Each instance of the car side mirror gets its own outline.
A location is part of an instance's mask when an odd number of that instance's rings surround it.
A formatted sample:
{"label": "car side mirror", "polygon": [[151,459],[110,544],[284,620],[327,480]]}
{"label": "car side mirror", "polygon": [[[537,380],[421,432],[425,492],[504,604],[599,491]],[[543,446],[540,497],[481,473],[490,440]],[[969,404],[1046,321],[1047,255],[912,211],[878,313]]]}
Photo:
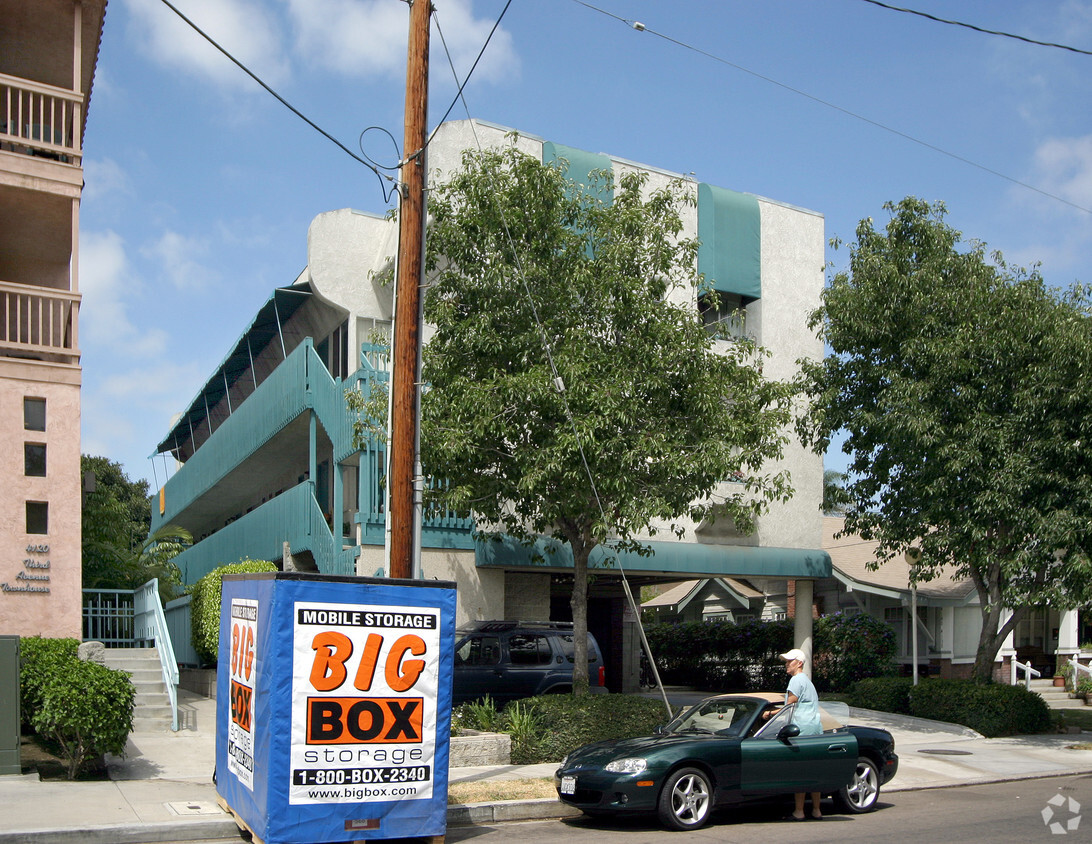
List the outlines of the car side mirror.
{"label": "car side mirror", "polygon": [[657,725],[653,730],[653,735],[663,735],[666,733],[666,729],[665,725]]}
{"label": "car side mirror", "polygon": [[795,724],[790,723],[782,727],[779,731],[777,735],[778,740],[786,744],[790,744],[789,739],[797,737],[800,733],[800,728]]}

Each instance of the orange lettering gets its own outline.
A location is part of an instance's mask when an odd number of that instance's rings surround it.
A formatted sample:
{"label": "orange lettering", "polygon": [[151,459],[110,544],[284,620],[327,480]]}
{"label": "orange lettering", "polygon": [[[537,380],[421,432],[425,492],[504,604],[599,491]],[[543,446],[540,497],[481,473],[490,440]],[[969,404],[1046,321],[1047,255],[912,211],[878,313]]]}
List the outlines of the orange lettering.
{"label": "orange lettering", "polygon": [[332,631],[319,632],[314,638],[312,646],[316,653],[310,675],[310,682],[317,691],[330,691],[336,689],[345,681],[347,674],[345,663],[351,655],[353,649],[351,640],[345,635]]}
{"label": "orange lettering", "polygon": [[383,641],[383,636],[376,633],[370,633],[367,638],[354,684],[356,688],[362,691],[369,691],[371,686]]}
{"label": "orange lettering", "polygon": [[404,692],[411,688],[417,681],[425,666],[424,660],[402,660],[407,651],[416,656],[420,656],[426,653],[426,646],[424,642],[418,635],[408,634],[398,639],[393,645],[386,662],[385,675],[386,681],[391,690],[397,692]]}

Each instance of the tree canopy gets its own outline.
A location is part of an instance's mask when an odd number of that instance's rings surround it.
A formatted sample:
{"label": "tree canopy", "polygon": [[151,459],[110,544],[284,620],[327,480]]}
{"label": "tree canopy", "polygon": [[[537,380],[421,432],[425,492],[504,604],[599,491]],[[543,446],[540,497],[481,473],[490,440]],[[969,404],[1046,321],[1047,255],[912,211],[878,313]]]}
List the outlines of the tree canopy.
{"label": "tree canopy", "polygon": [[[1087,290],[1079,285],[1065,291],[1048,287],[1038,272],[1010,268],[998,252],[987,258],[985,244],[961,242],[961,234],[945,223],[945,206],[911,198],[884,207],[892,214],[885,231],[876,231],[871,218],[861,221],[850,249],[849,271],[835,274],[813,319],[830,349],[822,364],[803,362],[814,408],[801,426],[805,439],[822,451],[837,430],[847,432],[843,450],[851,457],[846,530],[877,541],[884,561],[911,548],[920,549],[919,580],[929,580],[945,567],[974,582],[982,605],[983,628],[975,666],[976,679],[989,679],[994,658],[1006,635],[1033,605],[1074,608],[1092,597],[1092,447],[1092,327]],[[1006,622],[1003,607],[1014,610]]]}
{"label": "tree canopy", "polygon": [[149,537],[151,517],[148,482],[144,480],[132,481],[119,463],[100,456],[81,455],[81,468],[84,479],[91,473],[94,477],[93,485],[85,481],[82,511],[82,572],[84,588],[119,589],[136,588],[154,577],[159,578],[161,597],[169,600],[181,586],[180,572],[169,562],[193,540],[186,530],[167,525]]}
{"label": "tree canopy", "polygon": [[611,203],[566,179],[565,169],[508,149],[465,152],[461,170],[431,192],[427,266],[433,280],[425,299],[425,317],[436,328],[423,353],[422,459],[426,472],[444,481],[437,493],[442,503],[462,513],[475,513],[481,526],[530,542],[544,534],[569,544],[576,563],[572,604],[576,647],[583,649],[586,624],[587,558],[593,548],[607,540],[640,550],[638,535],[684,518],[728,517],[746,530],[768,501],[791,494],[784,474],[761,474],[764,463],[780,455],[789,418],[789,386],[762,377],[762,350],[748,339],[716,340],[703,326],[695,303],[704,286],[696,270],[696,241],[683,235],[681,209],[692,200],[681,183],[650,191],[644,174],[629,171],[618,177]]}

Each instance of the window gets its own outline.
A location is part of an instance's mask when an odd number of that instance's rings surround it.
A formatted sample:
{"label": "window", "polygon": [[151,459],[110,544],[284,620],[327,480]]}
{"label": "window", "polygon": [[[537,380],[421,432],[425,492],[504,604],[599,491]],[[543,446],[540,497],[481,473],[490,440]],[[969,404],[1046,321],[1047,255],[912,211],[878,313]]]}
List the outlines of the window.
{"label": "window", "polygon": [[698,299],[698,309],[703,323],[710,334],[720,338],[734,337],[739,338],[744,336],[745,320],[745,304],[741,295],[717,291],[717,294],[702,294]]}
{"label": "window", "polygon": [[45,444],[24,443],[24,475],[34,477],[46,477],[46,448]]}
{"label": "window", "polygon": [[45,431],[46,427],[46,400],[41,398],[30,398],[26,397],[23,399],[24,411],[24,430],[41,431]]}
{"label": "window", "polygon": [[48,508],[49,506],[47,502],[40,502],[26,501],[26,534],[33,534],[44,535],[48,534]]}
{"label": "window", "polygon": [[478,636],[467,639],[456,651],[455,666],[465,665],[469,666],[492,665],[500,664],[500,649],[499,638],[492,636]]}
{"label": "window", "polygon": [[510,637],[508,642],[511,661],[513,665],[537,665],[548,664],[551,660],[552,655],[549,643],[545,637],[533,635],[515,634]]}

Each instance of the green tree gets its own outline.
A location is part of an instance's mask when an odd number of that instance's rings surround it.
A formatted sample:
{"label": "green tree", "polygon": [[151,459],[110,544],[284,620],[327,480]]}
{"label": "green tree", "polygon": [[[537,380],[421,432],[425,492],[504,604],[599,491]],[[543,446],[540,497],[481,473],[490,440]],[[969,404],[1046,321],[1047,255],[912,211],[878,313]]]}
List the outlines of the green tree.
{"label": "green tree", "polygon": [[175,526],[163,526],[149,537],[151,518],[147,480],[131,481],[120,464],[103,457],[82,455],[81,462],[84,484],[82,515],[82,568],[84,588],[119,589],[134,589],[152,578],[159,578],[161,598],[168,601],[181,590],[181,574],[170,561],[193,541],[189,532]]}
{"label": "green tree", "polygon": [[929,580],[944,566],[973,581],[981,603],[982,627],[974,670],[975,679],[988,682],[997,650],[1032,605],[1074,607],[1092,598],[1092,518],[1092,321],[1086,287],[1060,291],[1046,286],[1037,271],[1012,270],[996,252],[989,261],[983,243],[961,244],[961,235],[944,222],[945,206],[911,198],[885,206],[892,216],[884,232],[875,231],[871,218],[861,221],[851,248],[849,271],[836,274],[813,318],[831,352],[822,364],[803,362],[814,408],[800,426],[806,440],[824,451],[834,431],[847,432],[843,450],[852,457],[846,529],[878,541],[881,560],[918,549],[918,580]]}
{"label": "green tree", "polygon": [[829,469],[824,471],[822,512],[828,516],[843,516],[846,508],[851,499],[845,489],[848,475]]}
{"label": "green tree", "polygon": [[[575,562],[572,607],[577,664],[585,664],[589,553],[602,542],[647,553],[637,536],[682,518],[730,517],[745,531],[769,502],[792,494],[783,473],[759,474],[765,462],[781,455],[789,413],[789,386],[762,377],[763,351],[748,339],[717,340],[704,329],[695,304],[703,284],[695,269],[696,241],[682,236],[681,208],[690,200],[682,183],[649,191],[643,174],[622,174],[608,205],[566,179],[564,169],[509,149],[464,153],[463,168],[431,193],[426,263],[433,281],[426,295],[425,317],[436,328],[424,351],[423,378],[428,387],[422,402],[422,460],[427,473],[443,480],[436,493],[440,503],[462,513],[475,513],[482,532],[511,535],[529,544],[544,534],[569,545]],[[586,677],[577,671],[574,692],[586,691]]]}

